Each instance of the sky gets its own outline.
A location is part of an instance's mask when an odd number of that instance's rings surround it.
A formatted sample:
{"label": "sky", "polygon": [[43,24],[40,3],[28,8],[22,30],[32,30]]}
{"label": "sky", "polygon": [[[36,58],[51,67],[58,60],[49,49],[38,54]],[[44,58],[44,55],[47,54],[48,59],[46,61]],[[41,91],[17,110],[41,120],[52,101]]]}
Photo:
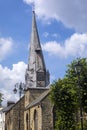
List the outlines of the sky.
{"label": "sky", "polygon": [[68,0],[0,0],[0,92],[3,92],[4,102],[6,102],[9,100],[13,100],[18,98],[17,96],[13,94],[13,90],[16,83],[25,82],[25,71],[28,63],[29,51],[29,47],[31,30],[32,16],[32,11],[34,7],[34,9],[36,14],[36,18],[38,29],[40,40],[42,47],[44,55],[44,57],[47,69],[49,69],[50,75],[50,79],[51,83],[59,78],[63,78],[67,69],[67,65],[71,63],[71,61],[79,57],[82,58],[84,57],[87,58],[87,5],[87,1],[85,0],[74,0],[76,1]]}

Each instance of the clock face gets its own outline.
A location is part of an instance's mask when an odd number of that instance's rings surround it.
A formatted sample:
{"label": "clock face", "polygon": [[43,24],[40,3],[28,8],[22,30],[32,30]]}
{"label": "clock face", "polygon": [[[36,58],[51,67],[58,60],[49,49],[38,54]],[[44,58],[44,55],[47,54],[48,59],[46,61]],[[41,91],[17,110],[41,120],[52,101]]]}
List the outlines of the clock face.
{"label": "clock face", "polygon": [[37,81],[45,81],[45,73],[43,72],[37,72]]}
{"label": "clock face", "polygon": [[45,73],[43,72],[37,72],[37,87],[45,87]]}
{"label": "clock face", "polygon": [[37,87],[45,87],[45,81],[37,81]]}

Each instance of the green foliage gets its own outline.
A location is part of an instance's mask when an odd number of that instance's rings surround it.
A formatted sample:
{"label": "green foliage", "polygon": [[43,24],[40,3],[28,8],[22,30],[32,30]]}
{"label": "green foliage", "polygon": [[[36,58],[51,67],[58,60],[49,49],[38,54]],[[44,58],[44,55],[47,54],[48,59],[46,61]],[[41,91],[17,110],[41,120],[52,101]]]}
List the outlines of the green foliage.
{"label": "green foliage", "polygon": [[[72,63],[68,65],[68,69],[67,70],[64,78],[54,82],[52,85],[51,90],[50,96],[51,100],[56,108],[56,117],[55,126],[55,130],[80,130],[80,124],[77,120],[76,122],[76,116],[78,116],[79,104],[79,94],[81,97],[83,110],[86,114],[87,112],[87,62],[85,58],[81,58],[83,59],[77,59],[72,62]],[[78,61],[79,60],[82,67],[80,75],[79,74],[80,81],[79,81],[78,80],[78,77],[75,71],[75,65]],[[85,124],[85,129],[87,129],[87,127]],[[78,81],[79,82],[79,85],[78,87]]]}
{"label": "green foliage", "polygon": [[82,101],[83,111],[87,113],[87,62],[86,58],[81,58],[83,59],[77,59],[73,61],[69,66],[68,64],[68,69],[66,73],[66,77],[71,80],[72,80],[74,86],[77,87],[78,83],[77,84],[78,78],[75,72],[75,68],[74,70],[75,67],[74,67],[78,60],[80,60],[80,63],[82,67],[81,68],[81,72],[79,76],[80,80],[79,83],[80,87],[79,85],[77,93],[78,92],[79,93],[80,92],[81,93]]}
{"label": "green foliage", "polygon": [[56,129],[59,130],[75,130],[75,122],[74,118],[75,114],[73,113],[75,113],[75,109],[77,109],[77,96],[76,96],[77,94],[74,88],[75,87],[71,85],[67,78],[62,79],[64,80],[59,79],[58,81],[53,83],[51,90],[51,99],[54,104],[55,105],[57,109],[56,111],[56,115],[58,120],[56,122]]}

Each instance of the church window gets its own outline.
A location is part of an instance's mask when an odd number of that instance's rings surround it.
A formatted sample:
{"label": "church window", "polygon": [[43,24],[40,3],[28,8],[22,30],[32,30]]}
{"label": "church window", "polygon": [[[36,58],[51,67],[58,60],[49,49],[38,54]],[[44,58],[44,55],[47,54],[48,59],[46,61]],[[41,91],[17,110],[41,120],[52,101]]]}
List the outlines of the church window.
{"label": "church window", "polygon": [[35,109],[34,114],[34,130],[38,130],[38,113]]}
{"label": "church window", "polygon": [[28,112],[26,115],[26,130],[28,130]]}

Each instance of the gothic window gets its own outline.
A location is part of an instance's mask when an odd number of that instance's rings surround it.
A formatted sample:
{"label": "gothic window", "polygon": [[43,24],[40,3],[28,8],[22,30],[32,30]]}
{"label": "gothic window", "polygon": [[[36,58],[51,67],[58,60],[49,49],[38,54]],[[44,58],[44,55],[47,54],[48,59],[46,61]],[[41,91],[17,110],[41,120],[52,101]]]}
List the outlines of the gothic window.
{"label": "gothic window", "polygon": [[26,130],[28,130],[28,114],[26,114]]}
{"label": "gothic window", "polygon": [[34,112],[34,130],[38,130],[38,114],[36,110]]}

